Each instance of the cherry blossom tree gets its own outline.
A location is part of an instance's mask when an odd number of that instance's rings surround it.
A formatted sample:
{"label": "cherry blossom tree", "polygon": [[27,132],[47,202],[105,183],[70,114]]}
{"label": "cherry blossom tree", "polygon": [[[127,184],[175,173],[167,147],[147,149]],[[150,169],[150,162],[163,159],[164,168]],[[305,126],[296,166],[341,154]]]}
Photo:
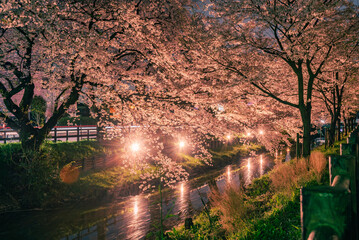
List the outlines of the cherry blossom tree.
{"label": "cherry blossom tree", "polygon": [[288,1],[264,1],[260,0],[250,1],[212,1],[212,5],[207,5],[204,16],[204,29],[210,31],[211,42],[207,42],[206,53],[224,70],[232,73],[232,78],[228,78],[227,86],[240,86],[242,93],[249,90],[251,86],[255,88],[258,96],[263,96],[273,99],[290,108],[298,110],[302,122],[303,134],[303,155],[308,157],[310,150],[311,132],[312,122],[314,85],[317,84],[324,69],[335,68],[334,59],[341,59],[343,52],[352,50],[351,46],[357,41],[358,33],[358,8],[349,1],[304,1],[300,0]]}
{"label": "cherry blossom tree", "polygon": [[[139,1],[104,1],[100,0],[78,1],[44,1],[7,1],[1,4],[1,53],[0,57],[1,73],[0,83],[2,105],[7,109],[0,115],[10,127],[18,131],[23,147],[29,149],[38,149],[50,131],[71,106],[80,99],[97,108],[99,116],[107,116],[109,106],[120,111],[119,122],[133,123],[135,113],[143,111],[142,120],[145,111],[149,117],[151,110],[162,104],[189,105],[174,94],[164,94],[176,86],[170,81],[166,81],[168,73],[164,73],[165,66],[172,53],[169,47],[164,45],[168,39],[164,38],[173,35],[167,25],[173,23],[174,12],[160,1],[143,2]],[[43,126],[34,126],[29,117],[30,107],[36,92],[46,93],[48,101],[53,102],[52,113]],[[126,117],[134,113],[130,119],[126,122]]]}
{"label": "cherry blossom tree", "polygon": [[[1,91],[2,101],[8,112],[1,112],[1,116],[9,126],[19,132],[22,145],[25,149],[38,149],[51,129],[55,126],[57,122],[64,114],[70,106],[76,103],[85,88],[91,88],[92,83],[102,83],[109,79],[103,70],[104,66],[100,62],[109,60],[109,55],[103,45],[109,39],[99,33],[97,26],[111,18],[113,13],[105,15],[100,15],[102,19],[94,22],[95,15],[91,17],[74,10],[78,7],[76,3],[71,4],[65,3],[59,5],[54,1],[28,1],[24,2],[14,1],[1,2],[1,13],[2,17],[1,28],[1,57],[0,61],[1,69]],[[36,91],[42,90],[53,96],[54,104],[51,117],[49,117],[42,127],[33,125],[29,117],[30,108]],[[107,9],[101,9],[101,14],[105,13]],[[97,77],[101,72],[101,79]],[[76,17],[76,21],[71,20]],[[105,30],[104,26],[101,30]]]}

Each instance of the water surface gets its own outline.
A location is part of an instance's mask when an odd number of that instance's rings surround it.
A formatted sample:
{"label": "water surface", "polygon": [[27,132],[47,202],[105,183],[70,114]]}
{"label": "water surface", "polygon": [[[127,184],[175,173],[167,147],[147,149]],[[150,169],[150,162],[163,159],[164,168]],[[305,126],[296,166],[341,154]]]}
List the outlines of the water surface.
{"label": "water surface", "polygon": [[[70,240],[74,239],[79,240],[86,239],[101,240],[124,239],[144,239],[148,233],[158,230],[154,225],[159,222],[160,216],[160,207],[158,194],[138,194],[140,195],[125,197],[117,197],[110,203],[78,204],[70,208],[56,210],[42,211],[28,211],[8,213],[0,215],[0,239],[29,239],[34,240],[53,239]],[[165,225],[167,229],[184,222],[184,219],[191,216],[202,209],[205,203],[209,201],[211,186],[215,185],[219,192],[223,192],[228,185],[237,186],[241,184],[249,184],[253,178],[261,176],[271,167],[272,163],[263,156],[256,157],[239,160],[237,164],[229,165],[221,170],[220,176],[205,184],[198,186],[195,181],[178,183],[174,190],[164,191],[163,212],[164,217],[167,213],[177,215],[166,220]]]}

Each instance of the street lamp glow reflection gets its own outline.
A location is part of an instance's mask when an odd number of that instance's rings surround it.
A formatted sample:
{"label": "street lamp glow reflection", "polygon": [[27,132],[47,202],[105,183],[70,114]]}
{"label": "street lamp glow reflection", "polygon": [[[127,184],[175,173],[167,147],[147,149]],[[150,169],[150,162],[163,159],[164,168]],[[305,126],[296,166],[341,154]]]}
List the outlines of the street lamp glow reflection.
{"label": "street lamp glow reflection", "polygon": [[182,197],[183,199],[184,191],[184,183],[182,182],[180,186],[181,199]]}
{"label": "street lamp glow reflection", "polygon": [[137,197],[134,202],[133,213],[134,211],[135,216],[137,216],[139,210],[138,207]]}
{"label": "street lamp glow reflection", "polygon": [[140,147],[138,143],[134,143],[131,145],[131,149],[134,153],[135,152],[139,151]]}

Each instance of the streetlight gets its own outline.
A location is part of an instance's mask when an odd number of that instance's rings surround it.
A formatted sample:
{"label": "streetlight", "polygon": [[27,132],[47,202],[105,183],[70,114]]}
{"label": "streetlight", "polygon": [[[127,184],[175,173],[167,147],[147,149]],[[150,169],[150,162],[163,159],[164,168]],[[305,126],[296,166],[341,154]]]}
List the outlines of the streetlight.
{"label": "streetlight", "polygon": [[131,150],[134,152],[135,152],[139,151],[140,147],[141,146],[137,143],[133,143],[131,146]]}
{"label": "streetlight", "polygon": [[260,135],[263,135],[264,133],[263,129],[262,131],[261,129],[259,132]]}
{"label": "streetlight", "polygon": [[228,135],[226,136],[228,141],[232,138],[230,137],[232,136]]}
{"label": "streetlight", "polygon": [[180,141],[179,144],[180,149],[184,148],[185,144],[185,142],[184,141]]}
{"label": "streetlight", "polygon": [[247,137],[250,137],[251,135],[251,133],[249,131],[247,134]]}

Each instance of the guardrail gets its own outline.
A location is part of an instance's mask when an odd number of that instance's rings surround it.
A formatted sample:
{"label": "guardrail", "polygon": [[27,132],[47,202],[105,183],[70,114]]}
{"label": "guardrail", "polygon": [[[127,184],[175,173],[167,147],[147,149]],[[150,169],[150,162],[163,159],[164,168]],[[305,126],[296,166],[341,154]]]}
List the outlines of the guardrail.
{"label": "guardrail", "polygon": [[[79,141],[85,139],[89,140],[92,139],[97,139],[98,134],[97,130],[98,131],[96,126],[88,125],[90,126],[58,126],[52,129],[47,137],[48,140],[51,140],[55,142],[60,141]],[[17,142],[20,140],[19,136],[17,132],[11,129],[2,129],[4,130],[0,130],[0,143]]]}
{"label": "guardrail", "polygon": [[301,212],[302,234],[302,239],[308,239],[312,240],[317,239],[359,239],[358,224],[358,207],[357,202],[358,198],[358,153],[359,149],[358,144],[358,127],[348,136],[346,144],[341,144],[340,149],[340,156],[329,156],[329,168],[330,186],[323,186],[305,187],[301,189]]}

